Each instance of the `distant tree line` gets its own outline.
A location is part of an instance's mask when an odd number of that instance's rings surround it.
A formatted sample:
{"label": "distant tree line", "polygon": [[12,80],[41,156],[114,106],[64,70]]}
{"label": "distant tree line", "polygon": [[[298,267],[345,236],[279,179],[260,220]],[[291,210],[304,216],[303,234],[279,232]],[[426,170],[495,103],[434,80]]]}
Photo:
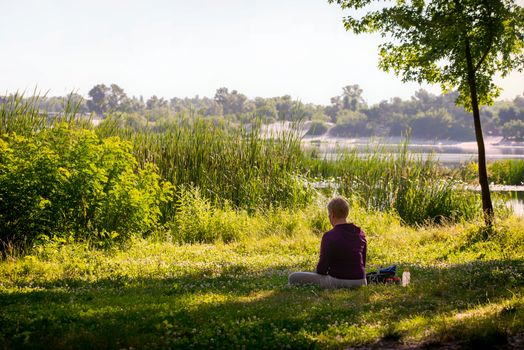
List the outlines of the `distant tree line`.
{"label": "distant tree line", "polygon": [[[233,123],[248,123],[257,118],[266,124],[281,121],[289,121],[299,119],[312,122],[311,135],[319,135],[325,133],[338,137],[397,136],[410,132],[413,138],[465,140],[474,140],[474,133],[471,114],[455,103],[458,96],[458,92],[436,95],[420,89],[408,101],[397,97],[368,106],[363,96],[363,90],[356,84],[343,87],[341,95],[332,97],[328,106],[294,101],[290,95],[267,98],[257,97],[250,99],[240,92],[223,87],[217,89],[213,98],[206,97],[178,98],[165,99],[154,95],[146,100],[142,97],[128,96],[122,88],[115,84],[108,85],[98,84],[89,91],[87,100],[75,93],[66,96],[56,97],[43,96],[33,101],[42,112],[53,113],[63,112],[68,101],[77,107],[78,113],[95,115],[98,119],[114,113],[121,114],[126,126],[137,128],[146,125],[166,122],[178,114],[192,114],[217,120],[227,120]],[[484,108],[481,114],[485,135],[504,136],[507,140],[524,141],[524,96],[518,96],[511,101],[500,101],[488,108]],[[8,96],[0,97],[0,102],[7,101]]]}

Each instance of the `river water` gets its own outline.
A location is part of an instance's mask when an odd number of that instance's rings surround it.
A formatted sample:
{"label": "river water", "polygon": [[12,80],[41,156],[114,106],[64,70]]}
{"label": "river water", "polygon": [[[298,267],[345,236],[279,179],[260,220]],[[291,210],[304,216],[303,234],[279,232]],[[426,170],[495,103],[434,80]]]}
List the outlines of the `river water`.
{"label": "river water", "polygon": [[[504,197],[506,202],[506,206],[512,209],[514,213],[515,214],[520,217],[524,217],[524,189],[519,190],[521,191],[511,191],[501,192]],[[523,186],[518,186],[521,187]]]}
{"label": "river water", "polygon": [[512,208],[513,208],[515,214],[521,217],[524,217],[524,192],[520,192],[518,197],[515,199],[511,199],[508,203],[508,205]]}
{"label": "river water", "polygon": [[[466,142],[421,140],[413,139],[408,145],[408,150],[412,153],[424,159],[431,157],[436,160],[447,166],[456,166],[465,163],[477,160],[477,147],[476,142]],[[303,138],[303,147],[307,149],[315,148],[322,157],[330,158],[334,158],[339,155],[341,151],[349,149],[357,149],[365,154],[366,150],[373,149],[377,144],[394,152],[398,149],[399,145],[404,140],[400,138],[355,138],[351,139],[343,138],[322,137],[314,138]],[[506,159],[524,159],[524,143],[513,143],[503,142],[500,137],[487,137],[485,141],[486,155],[487,162]]]}

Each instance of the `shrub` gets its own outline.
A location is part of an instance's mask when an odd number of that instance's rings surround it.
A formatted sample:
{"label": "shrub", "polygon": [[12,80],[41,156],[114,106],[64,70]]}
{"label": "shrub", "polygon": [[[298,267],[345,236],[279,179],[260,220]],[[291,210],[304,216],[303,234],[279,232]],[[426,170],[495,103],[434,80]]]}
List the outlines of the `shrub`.
{"label": "shrub", "polygon": [[524,160],[501,160],[488,164],[488,172],[490,180],[491,181],[497,184],[512,185],[522,185],[524,182]]}
{"label": "shrub", "polygon": [[312,122],[306,134],[306,136],[319,136],[324,134],[327,132],[328,128],[324,123],[320,122]]}
{"label": "shrub", "polygon": [[329,131],[332,136],[339,137],[345,137],[368,136],[372,134],[372,130],[368,124],[367,116],[359,111],[354,111],[343,109],[337,113],[337,121],[335,126]]}
{"label": "shrub", "polygon": [[511,140],[519,141],[523,141],[524,139],[524,121],[522,120],[511,120],[503,125],[502,129],[502,133],[505,138]]}
{"label": "shrub", "polygon": [[0,239],[3,243],[19,245],[33,242],[39,235],[54,236],[73,232],[75,236],[94,239],[111,237],[123,240],[133,232],[145,233],[155,228],[161,216],[160,205],[168,201],[172,186],[167,182],[162,182],[154,166],[147,163],[141,170],[131,151],[132,145],[115,137],[101,140],[93,131],[73,128],[63,123],[30,136],[3,135],[0,146]]}

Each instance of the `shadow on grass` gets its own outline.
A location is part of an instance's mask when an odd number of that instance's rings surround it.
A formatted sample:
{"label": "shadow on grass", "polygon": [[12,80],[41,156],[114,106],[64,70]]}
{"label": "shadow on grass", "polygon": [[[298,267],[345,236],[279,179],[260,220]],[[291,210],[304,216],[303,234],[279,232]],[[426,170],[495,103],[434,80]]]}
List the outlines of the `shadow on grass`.
{"label": "shadow on grass", "polygon": [[287,266],[251,272],[240,265],[229,266],[213,276],[210,271],[164,278],[134,278],[118,277],[90,282],[72,279],[43,284],[8,292],[0,292],[0,343],[5,348],[182,348],[191,347],[246,348],[280,348],[286,346],[293,348],[341,347],[365,345],[369,347],[394,346],[407,341],[422,341],[424,345],[431,346],[452,342],[468,347],[506,344],[509,335],[523,331],[524,321],[523,298],[515,299],[523,288],[524,262],[520,260],[495,260],[456,265],[427,267],[411,266],[412,284],[406,288],[390,285],[375,285],[355,290],[323,290],[313,287],[287,287]]}

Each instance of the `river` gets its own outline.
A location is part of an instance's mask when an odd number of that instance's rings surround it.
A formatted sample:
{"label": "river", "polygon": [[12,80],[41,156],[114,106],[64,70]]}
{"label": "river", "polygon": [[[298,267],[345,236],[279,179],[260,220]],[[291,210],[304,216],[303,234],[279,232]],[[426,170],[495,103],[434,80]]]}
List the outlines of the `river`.
{"label": "river", "polygon": [[[477,160],[477,147],[476,142],[466,142],[430,140],[424,140],[412,139],[408,145],[409,151],[425,159],[431,156],[434,159],[447,166],[456,166],[465,163]],[[367,149],[376,145],[380,145],[393,151],[394,152],[404,140],[400,138],[336,138],[323,136],[319,137],[309,138],[305,137],[302,142],[305,149],[315,148],[321,156],[328,158],[335,158],[342,150],[349,149],[357,149],[365,153]],[[524,159],[524,143],[517,143],[503,142],[500,137],[487,137],[485,140],[486,158],[488,162],[493,161],[507,159]]]}

